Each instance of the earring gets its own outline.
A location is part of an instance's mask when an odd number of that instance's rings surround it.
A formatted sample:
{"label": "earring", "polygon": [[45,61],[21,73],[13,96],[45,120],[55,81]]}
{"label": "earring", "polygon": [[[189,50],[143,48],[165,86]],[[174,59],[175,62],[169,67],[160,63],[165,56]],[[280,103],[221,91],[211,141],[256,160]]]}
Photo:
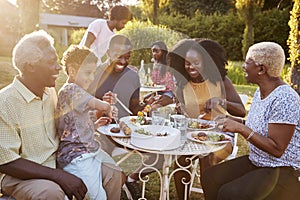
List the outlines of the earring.
{"label": "earring", "polygon": [[258,71],[258,75],[261,75],[263,73],[259,72]]}

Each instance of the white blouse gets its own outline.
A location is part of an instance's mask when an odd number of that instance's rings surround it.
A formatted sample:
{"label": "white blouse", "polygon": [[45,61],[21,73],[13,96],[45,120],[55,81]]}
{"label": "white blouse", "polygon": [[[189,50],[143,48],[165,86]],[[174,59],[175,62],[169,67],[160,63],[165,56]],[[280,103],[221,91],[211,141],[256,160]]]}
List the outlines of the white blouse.
{"label": "white blouse", "polygon": [[[265,99],[261,99],[259,87],[255,92],[250,110],[247,118],[246,125],[259,134],[268,137],[268,123],[276,123],[291,124],[296,125],[295,132],[291,139],[290,143],[284,153],[279,159],[262,150],[250,143],[250,153],[249,158],[254,165],[261,167],[268,167],[291,166],[295,168],[300,168],[300,97],[290,86],[286,85],[282,85],[273,90]],[[282,130],[281,134],[285,134],[285,130]]]}

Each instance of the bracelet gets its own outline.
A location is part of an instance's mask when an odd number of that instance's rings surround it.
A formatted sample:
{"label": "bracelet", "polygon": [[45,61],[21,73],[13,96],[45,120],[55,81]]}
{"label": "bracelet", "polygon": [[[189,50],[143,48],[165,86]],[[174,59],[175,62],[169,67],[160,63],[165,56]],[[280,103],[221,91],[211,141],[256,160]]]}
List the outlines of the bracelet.
{"label": "bracelet", "polygon": [[221,105],[223,108],[226,104],[226,99],[221,99],[221,102],[220,100],[219,105]]}
{"label": "bracelet", "polygon": [[255,133],[256,132],[252,131],[251,132],[246,139],[248,141]]}

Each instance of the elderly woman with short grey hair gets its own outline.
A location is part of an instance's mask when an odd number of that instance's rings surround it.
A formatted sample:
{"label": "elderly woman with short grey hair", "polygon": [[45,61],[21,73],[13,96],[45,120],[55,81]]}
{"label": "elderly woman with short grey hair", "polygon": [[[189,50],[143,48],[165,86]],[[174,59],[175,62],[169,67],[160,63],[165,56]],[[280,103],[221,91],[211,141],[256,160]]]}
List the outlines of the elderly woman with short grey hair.
{"label": "elderly woman with short grey hair", "polygon": [[294,200],[299,199],[300,191],[300,99],[298,94],[288,85],[280,79],[280,75],[285,62],[285,57],[284,52],[281,46],[273,42],[262,42],[253,45],[249,48],[243,68],[247,82],[257,84],[258,88],[254,94],[250,110],[245,124],[239,119],[231,117],[223,118],[217,121],[222,131],[237,132],[249,142],[250,150],[249,154],[220,164],[207,169],[202,178],[202,184],[206,200],[223,199],[259,199],[278,200],[285,199]]}

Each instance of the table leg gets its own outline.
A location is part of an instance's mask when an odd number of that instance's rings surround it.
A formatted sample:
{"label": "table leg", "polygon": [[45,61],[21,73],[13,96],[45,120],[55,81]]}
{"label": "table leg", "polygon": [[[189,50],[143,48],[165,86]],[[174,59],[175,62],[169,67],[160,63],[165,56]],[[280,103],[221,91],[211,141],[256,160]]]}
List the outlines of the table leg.
{"label": "table leg", "polygon": [[165,154],[164,156],[164,160],[162,172],[163,176],[162,178],[161,189],[161,198],[159,199],[165,200],[165,199],[169,200],[169,183],[170,185],[169,178],[169,173],[172,162],[172,155],[169,155]]}

